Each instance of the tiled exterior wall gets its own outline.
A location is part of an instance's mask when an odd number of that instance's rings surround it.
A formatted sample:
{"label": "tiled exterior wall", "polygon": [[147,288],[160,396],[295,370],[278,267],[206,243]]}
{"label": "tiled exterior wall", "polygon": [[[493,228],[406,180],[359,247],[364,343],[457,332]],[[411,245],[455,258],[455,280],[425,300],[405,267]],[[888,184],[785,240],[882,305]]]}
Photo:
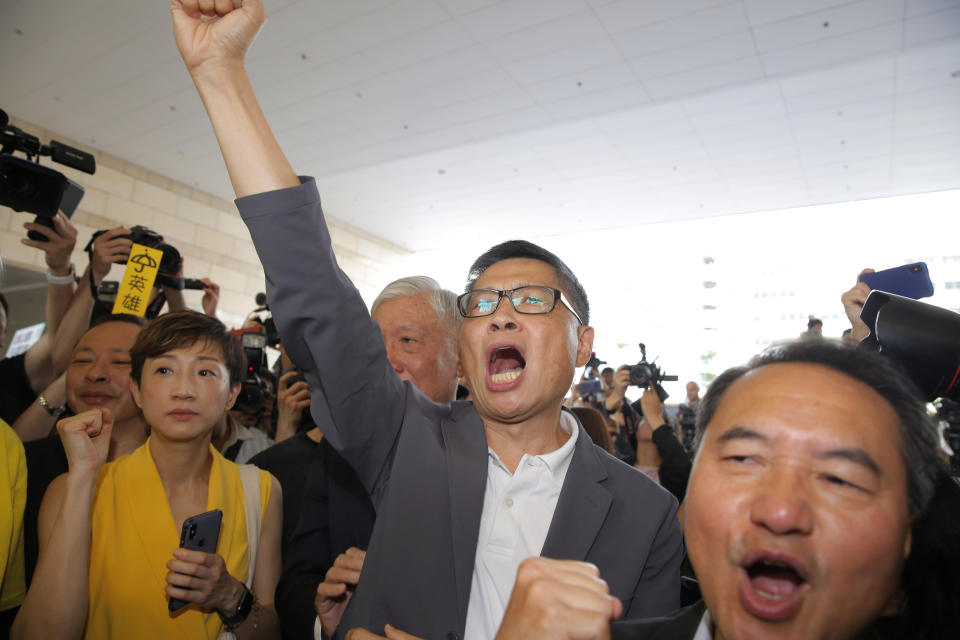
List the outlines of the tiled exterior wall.
{"label": "tiled exterior wall", "polygon": [[[254,294],[265,290],[263,272],[247,230],[240,218],[233,202],[220,199],[24,122],[12,118],[12,123],[47,143],[52,137],[96,155],[97,171],[92,176],[44,159],[44,164],[53,167],[84,187],[86,192],[71,220],[79,231],[74,260],[79,273],[87,265],[87,256],[82,250],[94,231],[118,226],[143,225],[159,233],[184,256],[185,277],[198,278],[209,277],[222,287],[218,312],[228,325],[236,326],[254,306]],[[339,263],[369,304],[384,285],[402,274],[400,265],[409,252],[335,219],[327,219]],[[22,225],[34,217],[0,206],[0,255],[5,263],[37,270],[45,270],[42,252],[21,244],[20,239],[26,235]],[[188,307],[200,309],[200,292],[186,291]],[[120,279],[123,267],[116,264],[108,279]]]}

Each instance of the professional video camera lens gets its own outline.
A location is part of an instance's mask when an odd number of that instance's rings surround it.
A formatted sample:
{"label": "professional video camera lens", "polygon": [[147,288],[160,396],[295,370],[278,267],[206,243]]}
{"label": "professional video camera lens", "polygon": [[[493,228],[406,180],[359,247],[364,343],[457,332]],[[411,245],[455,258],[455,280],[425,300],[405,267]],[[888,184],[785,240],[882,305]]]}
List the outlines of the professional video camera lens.
{"label": "professional video camera lens", "polygon": [[48,168],[25,160],[7,155],[0,155],[0,205],[8,206],[16,211],[33,213],[49,218],[55,216],[68,181],[64,175]]}

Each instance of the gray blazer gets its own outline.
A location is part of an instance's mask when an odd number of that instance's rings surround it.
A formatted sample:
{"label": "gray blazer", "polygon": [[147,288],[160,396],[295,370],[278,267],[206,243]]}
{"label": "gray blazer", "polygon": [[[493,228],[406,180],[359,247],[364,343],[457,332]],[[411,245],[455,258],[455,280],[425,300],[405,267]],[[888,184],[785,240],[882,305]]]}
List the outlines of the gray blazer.
{"label": "gray blazer", "polygon": [[640,621],[632,621],[614,622],[611,626],[611,640],[693,640],[703,618],[706,608],[703,599],[676,612],[668,616]]}
{"label": "gray blazer", "polygon": [[[463,637],[486,481],[488,449],[482,421],[470,403],[437,404],[397,376],[388,362],[382,337],[358,292],[336,263],[313,179],[305,179],[299,187],[249,196],[236,200],[265,269],[268,299],[288,355],[303,369],[314,393],[322,392],[334,426],[324,435],[352,466],[374,500],[378,514],[361,577],[337,633],[361,626],[379,633],[387,623],[426,639]],[[679,571],[683,550],[675,498],[645,476],[594,446],[582,427],[542,552],[544,556],[593,562],[624,605],[625,618],[662,616],[679,607]]]}

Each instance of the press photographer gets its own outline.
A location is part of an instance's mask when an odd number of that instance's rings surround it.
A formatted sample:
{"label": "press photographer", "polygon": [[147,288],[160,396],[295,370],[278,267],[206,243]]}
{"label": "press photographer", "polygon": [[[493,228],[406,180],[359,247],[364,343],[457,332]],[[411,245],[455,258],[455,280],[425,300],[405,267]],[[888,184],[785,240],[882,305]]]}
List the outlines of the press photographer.
{"label": "press photographer", "polygon": [[[138,225],[127,229],[120,227],[95,232],[86,246],[85,251],[92,255],[96,247],[106,242],[111,251],[112,263],[125,265],[129,258],[130,247],[135,243],[161,252],[156,280],[148,296],[145,318],[151,319],[159,315],[166,303],[169,312],[187,309],[183,290],[204,290],[202,305],[205,315],[215,316],[220,287],[208,279],[184,278],[184,261],[180,253],[173,245],[166,243],[162,235],[144,226]],[[94,318],[112,313],[119,283],[112,281],[101,281],[109,272],[109,266],[103,275],[91,273],[87,283],[90,293],[95,301]],[[126,311],[122,309],[117,311],[136,313],[136,308]],[[95,276],[100,275],[99,281]]]}
{"label": "press photographer", "polygon": [[[636,365],[622,365],[614,376],[613,390],[605,401],[605,407],[621,426],[621,433],[625,435],[634,455],[633,460],[625,460],[659,483],[682,502],[684,497],[691,466],[690,460],[664,416],[663,402],[668,396],[661,383],[665,381],[677,381],[677,376],[666,375],[655,363],[647,362],[645,345],[640,343],[642,358]],[[631,403],[626,397],[626,390],[630,385],[644,389],[640,402]]]}
{"label": "press photographer", "polygon": [[[956,637],[956,611],[960,604],[960,557],[956,542],[960,535],[960,488],[957,483],[960,466],[960,404],[960,314],[918,300],[871,288],[863,279],[864,275],[875,273],[871,268],[861,272],[855,285],[840,297],[851,325],[853,338],[863,350],[876,350],[898,365],[916,387],[919,397],[933,402],[938,414],[941,439],[951,450],[949,471],[939,472],[930,508],[913,524],[911,553],[903,569],[902,588],[904,595],[900,613],[890,622],[887,637]],[[922,453],[908,448],[903,455],[909,472],[922,466]]]}
{"label": "press photographer", "polygon": [[696,429],[695,425],[697,413],[700,405],[699,386],[695,381],[689,381],[686,385],[686,401],[679,405],[677,415],[677,422],[682,443],[686,451],[692,455]]}
{"label": "press photographer", "polygon": [[[70,260],[78,233],[68,220],[83,194],[83,190],[59,172],[38,164],[40,156],[49,156],[55,161],[92,174],[96,170],[93,156],[56,141],[44,146],[37,138],[10,124],[6,113],[0,109],[0,205],[19,211],[36,214],[34,221],[23,223],[28,235],[21,243],[44,251],[48,283],[44,335],[24,354],[3,360],[0,364],[0,377],[4,382],[0,395],[0,418],[11,424],[60,373],[54,355],[60,345],[67,345],[60,350],[69,350],[86,327],[64,326],[59,342],[57,335],[75,287],[75,269]],[[0,344],[5,337],[9,308],[5,299],[0,298]],[[26,158],[16,157],[14,153],[22,153]]]}
{"label": "press photographer", "polygon": [[233,337],[241,344],[245,359],[244,376],[239,394],[233,406],[223,417],[214,429],[212,442],[224,457],[239,464],[244,464],[254,456],[274,444],[264,427],[270,424],[274,400],[274,386],[273,373],[268,369],[265,349],[268,343],[265,328],[258,323],[248,321],[242,329],[232,331]]}
{"label": "press photographer", "polygon": [[[604,379],[597,375],[600,365],[606,364],[606,361],[600,360],[594,352],[585,366],[584,370],[579,382],[576,387],[576,395],[579,400],[589,406],[599,409],[602,407],[605,396],[609,385],[604,383]],[[605,370],[613,371],[609,367]]]}
{"label": "press photographer", "polygon": [[[45,328],[43,336],[24,353],[0,361],[0,379],[3,383],[0,387],[0,418],[12,426],[17,418],[62,372],[55,364],[54,354],[58,344],[71,343],[69,349],[86,327],[64,325],[58,343],[57,336],[75,288],[74,267],[70,259],[76,239],[77,232],[64,215],[56,214],[52,219],[53,229],[31,222],[24,223],[25,228],[44,237],[43,242],[24,238],[20,242],[44,251],[47,268],[47,290],[45,310]],[[0,345],[5,342],[7,322],[10,311],[6,299],[0,296]]]}

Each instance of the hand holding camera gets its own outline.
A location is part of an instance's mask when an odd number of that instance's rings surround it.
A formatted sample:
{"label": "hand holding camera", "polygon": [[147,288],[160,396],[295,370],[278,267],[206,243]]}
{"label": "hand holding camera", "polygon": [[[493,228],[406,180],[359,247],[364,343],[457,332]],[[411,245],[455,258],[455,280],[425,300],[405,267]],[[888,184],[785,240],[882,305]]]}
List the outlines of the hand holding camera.
{"label": "hand holding camera", "polygon": [[[76,229],[64,215],[59,212],[51,218],[52,227],[34,222],[26,222],[22,225],[30,232],[30,236],[21,239],[21,243],[44,251],[46,264],[51,274],[55,276],[63,276],[69,273],[70,258],[76,243],[78,233]],[[43,240],[31,239],[35,235],[43,236]]]}
{"label": "hand holding camera", "polygon": [[98,284],[109,274],[112,264],[116,263],[121,264],[125,263],[128,258],[132,246],[132,242],[129,236],[130,230],[121,226],[106,231],[91,240],[89,247],[90,251],[90,269],[96,283]]}
{"label": "hand holding camera", "polygon": [[277,395],[278,414],[277,419],[277,433],[295,433],[299,425],[303,409],[310,407],[311,395],[308,385],[299,371],[292,370],[284,373],[279,379]]}
{"label": "hand holding camera", "polygon": [[657,391],[652,383],[649,387],[644,390],[640,403],[644,418],[643,422],[649,427],[650,431],[649,437],[652,437],[652,431],[665,424],[663,417],[664,406]]}
{"label": "hand holding camera", "polygon": [[216,317],[216,312],[219,300],[220,290],[219,285],[208,278],[204,278],[200,281],[203,285],[204,292],[201,301],[202,308],[205,314],[212,317]]}

